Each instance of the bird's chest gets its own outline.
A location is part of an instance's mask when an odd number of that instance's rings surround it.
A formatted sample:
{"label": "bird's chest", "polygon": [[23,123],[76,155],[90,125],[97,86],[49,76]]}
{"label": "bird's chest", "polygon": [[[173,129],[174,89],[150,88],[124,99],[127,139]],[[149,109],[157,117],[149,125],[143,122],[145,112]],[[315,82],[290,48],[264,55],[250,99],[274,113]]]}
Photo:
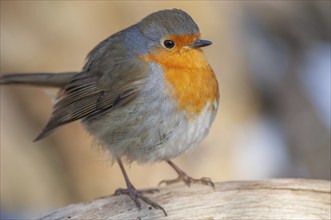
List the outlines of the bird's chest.
{"label": "bird's chest", "polygon": [[[164,73],[165,77],[166,87],[165,93],[172,98],[177,104],[179,110],[186,112],[189,116],[189,118],[193,118],[197,117],[201,114],[208,104],[213,103],[218,101],[218,87],[216,79],[212,70],[209,66],[202,68],[181,68],[177,67],[171,68],[167,68]],[[217,109],[217,106],[213,105],[209,105],[210,110],[212,111]]]}
{"label": "bird's chest", "polygon": [[149,107],[139,110],[143,113],[147,113],[140,121],[140,128],[144,127],[149,129],[141,129],[147,132],[139,136],[146,137],[142,141],[141,148],[145,155],[140,155],[143,159],[135,158],[135,160],[142,161],[154,161],[167,159],[175,157],[186,151],[199,143],[206,135],[215,117],[218,105],[218,87],[217,82],[212,71],[209,67],[205,69],[175,68],[160,69],[158,65],[148,79],[148,86],[145,86],[145,93],[142,97],[150,97],[142,102]]}

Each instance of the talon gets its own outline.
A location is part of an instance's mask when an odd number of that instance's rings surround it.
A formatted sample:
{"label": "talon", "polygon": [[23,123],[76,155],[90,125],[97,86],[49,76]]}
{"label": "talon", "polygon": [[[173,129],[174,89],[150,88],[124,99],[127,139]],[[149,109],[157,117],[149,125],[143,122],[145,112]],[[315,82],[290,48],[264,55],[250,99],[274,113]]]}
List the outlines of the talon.
{"label": "talon", "polygon": [[125,189],[119,188],[114,192],[114,195],[126,194],[122,191],[125,191]]}
{"label": "talon", "polygon": [[126,182],[127,188],[125,189],[120,188],[115,191],[114,195],[126,194],[127,195],[131,198],[139,209],[140,211],[141,209],[141,204],[140,200],[141,200],[147,204],[150,205],[156,209],[158,209],[162,210],[165,216],[167,216],[167,214],[164,208],[143,195],[144,192],[149,193],[159,192],[159,190],[157,189],[149,189],[141,191],[140,191],[136,189],[135,188],[130,181],[125,170],[121,160],[118,158],[117,157],[117,161],[122,171],[124,178]]}
{"label": "talon", "polygon": [[163,180],[159,182],[158,186],[159,186],[164,183],[165,185],[169,185],[182,181],[182,179],[178,177],[178,178],[170,180]]}
{"label": "talon", "polygon": [[140,203],[139,199],[137,199],[137,196],[135,196],[133,197],[132,195],[128,194],[130,198],[134,201],[139,210],[141,210],[141,201]]}
{"label": "talon", "polygon": [[211,186],[215,191],[215,186],[211,179],[207,177],[204,177],[200,179],[202,184],[208,185]]}
{"label": "talon", "polygon": [[167,185],[173,184],[181,181],[184,182],[189,188],[192,184],[193,183],[197,183],[210,186],[215,190],[215,186],[211,179],[207,177],[203,177],[199,179],[195,179],[189,176],[173,163],[172,161],[168,160],[168,164],[177,172],[178,176],[176,179],[168,180],[163,180],[157,185],[160,185],[164,183]]}
{"label": "talon", "polygon": [[160,192],[160,190],[156,188],[152,188],[154,189],[150,189],[139,191],[142,193],[147,193],[151,194]]}
{"label": "talon", "polygon": [[187,182],[186,180],[186,185],[189,187],[191,187],[193,180],[191,177]]}
{"label": "talon", "polygon": [[141,191],[134,189],[136,188],[132,188],[124,189],[120,188],[115,191],[114,195],[118,195],[125,194],[129,196],[133,201],[136,205],[139,210],[141,210],[141,203],[139,200],[139,199],[156,209],[158,209],[162,210],[165,215],[166,217],[167,215],[167,214],[164,208],[158,204],[154,202],[148,198],[144,196],[143,197],[143,193],[150,193],[159,192],[159,190],[157,189],[150,189]]}

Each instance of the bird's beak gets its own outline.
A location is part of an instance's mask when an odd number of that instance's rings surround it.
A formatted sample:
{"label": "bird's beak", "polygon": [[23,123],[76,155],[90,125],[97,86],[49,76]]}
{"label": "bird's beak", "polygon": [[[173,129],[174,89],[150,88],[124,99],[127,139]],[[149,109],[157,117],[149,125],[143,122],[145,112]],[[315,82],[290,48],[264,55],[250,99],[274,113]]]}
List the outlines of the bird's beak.
{"label": "bird's beak", "polygon": [[208,46],[212,44],[212,42],[207,40],[204,40],[198,39],[196,40],[195,40],[193,44],[190,46],[193,48],[198,48]]}

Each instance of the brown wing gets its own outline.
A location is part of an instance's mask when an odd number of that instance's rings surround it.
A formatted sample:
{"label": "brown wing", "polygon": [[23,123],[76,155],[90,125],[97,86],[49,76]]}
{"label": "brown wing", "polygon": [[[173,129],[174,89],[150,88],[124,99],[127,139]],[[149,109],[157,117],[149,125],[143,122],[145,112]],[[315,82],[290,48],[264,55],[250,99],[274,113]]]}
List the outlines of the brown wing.
{"label": "brown wing", "polygon": [[34,141],[39,140],[47,135],[56,128],[63,125],[79,119],[95,117],[106,112],[110,111],[110,110],[123,105],[134,99],[139,90],[139,86],[131,87],[127,87],[126,89],[115,91],[104,91],[96,86],[96,81],[87,74],[82,73],[75,76],[72,81],[65,89],[59,97],[59,99],[54,107],[52,116],[43,130]]}
{"label": "brown wing", "polygon": [[41,139],[58,127],[76,120],[91,118],[110,111],[115,108],[122,106],[126,104],[135,98],[142,87],[142,84],[149,70],[147,64],[134,57],[130,57],[126,51],[123,44],[115,37],[107,39],[99,44],[89,55],[89,59],[82,72],[74,76],[70,82],[61,93],[56,104],[54,105],[53,114],[45,127],[35,140],[36,141]]}

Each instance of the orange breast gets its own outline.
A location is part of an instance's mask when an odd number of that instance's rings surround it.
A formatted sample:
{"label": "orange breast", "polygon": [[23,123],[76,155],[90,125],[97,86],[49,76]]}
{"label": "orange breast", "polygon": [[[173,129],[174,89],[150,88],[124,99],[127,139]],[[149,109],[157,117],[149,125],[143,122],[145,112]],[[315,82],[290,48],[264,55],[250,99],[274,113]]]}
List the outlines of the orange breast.
{"label": "orange breast", "polygon": [[159,64],[163,67],[165,79],[169,84],[166,92],[170,95],[174,96],[178,102],[179,108],[188,112],[193,116],[198,115],[204,109],[209,101],[211,104],[211,108],[215,108],[213,102],[218,100],[219,95],[218,90],[218,84],[214,73],[203,55],[201,50],[197,49],[183,48],[176,50],[160,50],[142,57],[141,59],[148,62],[155,62]]}

